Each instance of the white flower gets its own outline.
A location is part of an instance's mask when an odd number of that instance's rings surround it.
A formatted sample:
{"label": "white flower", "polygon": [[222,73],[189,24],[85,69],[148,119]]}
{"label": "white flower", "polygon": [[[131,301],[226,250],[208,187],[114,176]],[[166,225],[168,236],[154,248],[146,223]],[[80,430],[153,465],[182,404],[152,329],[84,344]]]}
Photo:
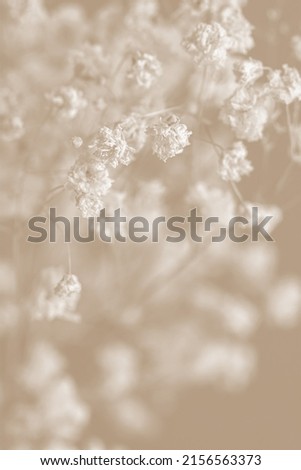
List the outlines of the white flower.
{"label": "white flower", "polygon": [[281,279],[273,286],[268,291],[266,305],[268,317],[272,322],[280,327],[290,328],[291,327],[296,327],[301,317],[301,284],[300,279],[290,277]]}
{"label": "white flower", "polygon": [[292,68],[287,65],[283,65],[282,70],[275,70],[269,73],[269,82],[267,86],[267,91],[269,92],[278,99],[288,105],[297,100],[301,101],[301,78],[299,73],[296,68]]}
{"label": "white flower", "polygon": [[240,9],[235,8],[231,7],[225,7],[220,13],[219,17],[221,26],[225,29],[228,35],[231,40],[231,51],[235,53],[245,54],[254,47],[254,41],[252,35],[253,27],[246,18],[245,18]]}
{"label": "white flower", "polygon": [[84,96],[82,91],[70,86],[62,86],[57,90],[53,92],[47,94],[46,97],[51,103],[56,113],[62,118],[71,120],[75,118],[81,110],[87,106],[87,102]]}
{"label": "white flower", "polygon": [[244,175],[249,175],[253,171],[253,167],[251,163],[247,158],[248,153],[246,147],[242,142],[239,141],[234,143],[233,147],[225,152],[219,169],[219,174],[223,180],[228,181],[239,182]]}
{"label": "white flower", "polygon": [[187,126],[180,122],[180,118],[173,114],[171,114],[163,118],[161,117],[159,123],[152,126],[151,131],[153,138],[152,147],[153,153],[157,155],[162,160],[165,162],[176,155],[182,153],[186,146],[190,145],[189,138],[192,132],[188,130]]}
{"label": "white flower", "polygon": [[135,152],[139,152],[143,147],[146,141],[147,136],[146,132],[147,126],[145,120],[139,114],[133,113],[118,122],[118,126],[122,129],[124,135],[127,142],[135,151]]}
{"label": "white flower", "polygon": [[19,114],[18,107],[17,99],[14,93],[10,89],[6,88],[2,88],[0,91],[0,138],[2,141],[9,142],[17,140],[21,138],[25,133],[23,120],[21,118]]}
{"label": "white flower", "polygon": [[84,156],[80,156],[76,161],[70,170],[68,176],[69,187],[73,189],[77,193],[94,193],[101,196],[105,195],[112,186],[112,181],[109,176],[108,170],[101,164],[99,165],[97,161],[93,157],[87,158]]}
{"label": "white flower", "polygon": [[185,37],[182,44],[189,54],[192,55],[194,61],[197,65],[206,64],[214,64],[217,66],[224,66],[228,55],[228,51],[230,48],[232,43],[225,29],[219,23],[215,22],[211,24],[202,23],[198,24],[192,32]]}
{"label": "white flower", "polygon": [[237,138],[251,142],[260,140],[263,136],[263,132],[269,118],[269,108],[270,104],[267,98],[261,97],[260,93],[253,87],[240,87],[230,99],[225,104],[221,111],[220,115],[223,121],[229,124],[234,131]]}
{"label": "white flower", "polygon": [[99,216],[99,212],[104,208],[103,198],[108,192],[112,185],[113,180],[109,177],[109,173],[102,162],[97,161],[93,156],[88,157],[84,156],[79,157],[69,172],[68,177],[68,187],[73,190],[75,194],[76,205],[83,217],[92,217]]}
{"label": "white flower", "polygon": [[102,197],[92,192],[93,193],[82,193],[76,194],[75,201],[76,199],[76,207],[81,211],[82,217],[86,218],[91,217],[98,217],[100,212],[104,207],[104,203]]}
{"label": "white flower", "polygon": [[33,319],[38,320],[46,320],[63,319],[73,321],[79,321],[79,316],[76,311],[80,296],[81,286],[77,277],[71,274],[62,274],[61,269],[53,268],[47,268],[42,271],[39,282],[28,306],[31,312]]}
{"label": "white flower", "polygon": [[294,35],[291,42],[293,51],[295,56],[298,61],[301,61],[301,36],[299,35]]}
{"label": "white flower", "polygon": [[156,56],[148,53],[143,53],[139,51],[132,57],[132,63],[130,69],[127,74],[127,78],[135,80],[138,85],[143,88],[149,89],[153,84],[162,74],[162,66]]}
{"label": "white flower", "polygon": [[79,136],[76,136],[72,137],[72,143],[74,147],[75,148],[77,149],[81,147],[83,143],[83,139]]}
{"label": "white flower", "polygon": [[234,71],[239,75],[240,85],[244,86],[253,84],[256,81],[263,76],[264,71],[262,62],[251,58],[250,59],[237,61],[234,66]]}
{"label": "white flower", "polygon": [[101,45],[97,44],[92,44],[86,43],[79,49],[71,51],[70,55],[70,59],[73,69],[74,76],[79,78],[83,80],[100,80],[105,70],[106,64],[106,60],[104,56],[103,50]]}
{"label": "white flower", "polygon": [[115,168],[120,164],[129,165],[134,158],[134,149],[128,145],[122,128],[119,124],[112,129],[105,126],[99,129],[98,133],[89,146],[90,151],[98,160],[104,164],[108,164]]}
{"label": "white flower", "polygon": [[56,286],[54,290],[55,294],[59,296],[60,297],[64,297],[80,293],[81,291],[81,285],[79,281],[77,276],[73,274],[65,274],[60,281]]}

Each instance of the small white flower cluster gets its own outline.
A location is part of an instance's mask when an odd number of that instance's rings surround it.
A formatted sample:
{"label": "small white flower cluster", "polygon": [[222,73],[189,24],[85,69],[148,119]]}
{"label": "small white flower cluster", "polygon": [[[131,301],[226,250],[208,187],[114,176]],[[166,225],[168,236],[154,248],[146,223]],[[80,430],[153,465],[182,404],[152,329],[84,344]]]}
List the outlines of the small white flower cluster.
{"label": "small white flower cluster", "polygon": [[181,122],[179,117],[173,114],[170,114],[165,117],[161,117],[158,124],[154,124],[151,128],[151,133],[153,137],[152,147],[153,153],[157,155],[161,160],[165,162],[169,159],[183,152],[184,148],[190,145],[189,138],[192,133],[185,124]]}
{"label": "small white flower cluster", "polygon": [[83,139],[79,136],[73,136],[72,139],[72,143],[75,149],[79,149],[83,144]]}
{"label": "small white flower cluster", "polygon": [[30,307],[32,310],[32,318],[36,320],[48,320],[63,319],[73,321],[79,321],[79,316],[76,311],[80,296],[81,289],[81,285],[77,277],[72,274],[66,274],[62,275],[60,270],[53,268],[49,268],[42,271],[40,282],[34,294]]}
{"label": "small white flower cluster", "polygon": [[68,183],[70,188],[74,191],[75,195],[76,205],[81,212],[83,217],[94,217],[99,215],[99,212],[104,206],[102,197],[107,194],[112,185],[112,181],[107,170],[104,166],[104,164],[91,156],[84,155],[79,157],[69,172],[68,177]]}
{"label": "small white flower cluster", "polygon": [[135,152],[139,152],[144,146],[146,141],[147,135],[146,131],[147,129],[147,125],[145,119],[137,113],[132,113],[119,121],[118,125],[122,131],[127,143]]}
{"label": "small white flower cluster", "polygon": [[251,142],[260,140],[263,136],[263,132],[269,118],[269,102],[266,96],[262,95],[261,90],[251,86],[243,87],[238,87],[234,94],[226,102],[220,113],[221,119],[228,124],[234,131],[238,139],[250,141]]}
{"label": "small white flower cluster", "polygon": [[128,78],[134,80],[138,86],[147,89],[149,89],[153,84],[162,74],[162,66],[160,62],[155,55],[138,51],[132,58],[132,63],[127,75]]}
{"label": "small white flower cluster", "polygon": [[21,138],[24,134],[24,126],[23,121],[20,116],[18,110],[17,100],[14,94],[10,89],[6,88],[1,88],[0,91],[0,138],[2,141],[9,142],[17,140]]}
{"label": "small white flower cluster", "polygon": [[133,161],[135,150],[129,146],[122,127],[118,124],[112,128],[104,126],[99,129],[97,134],[88,147],[92,155],[105,165],[109,165],[115,168],[120,164],[129,165]]}
{"label": "small white flower cluster", "polygon": [[228,7],[223,8],[219,14],[219,20],[221,25],[225,30],[228,36],[231,40],[231,52],[241,54],[245,54],[254,47],[254,40],[252,36],[253,27],[250,23],[244,16],[239,8],[233,7],[228,6]]}
{"label": "small white flower cluster", "polygon": [[282,66],[282,70],[274,70],[269,73],[269,77],[268,90],[274,97],[287,105],[291,104],[293,101],[297,100],[301,101],[301,78],[299,73],[297,69],[290,67],[286,64]]}
{"label": "small white flower cluster", "polygon": [[279,280],[272,286],[268,292],[266,303],[267,314],[270,321],[279,327],[290,328],[296,327],[300,321],[301,317],[301,284],[300,279],[292,277],[287,277]]}
{"label": "small white flower cluster", "polygon": [[71,120],[75,118],[81,110],[85,108],[88,104],[86,99],[85,99],[82,91],[78,89],[71,86],[62,86],[57,90],[50,93],[46,94],[46,97],[49,101],[53,107],[54,112],[59,116],[64,119]]}
{"label": "small white flower cluster", "polygon": [[232,42],[222,25],[214,21],[212,24],[200,23],[196,26],[194,30],[185,37],[182,43],[183,46],[186,50],[193,58],[194,62],[198,65],[207,64],[213,64],[219,67],[225,65],[228,56],[228,52],[232,45]]}
{"label": "small white flower cluster", "polygon": [[105,59],[102,46],[98,44],[85,43],[81,48],[71,51],[70,56],[70,60],[73,70],[74,77],[84,80],[100,80],[105,71],[106,59]]}
{"label": "small white flower cluster", "polygon": [[81,291],[81,285],[76,275],[70,274],[65,274],[60,281],[56,286],[54,290],[55,294],[62,298],[73,295],[74,294],[79,294]]}
{"label": "small white flower cluster", "polygon": [[234,71],[238,76],[240,85],[244,87],[244,86],[254,84],[257,80],[263,76],[264,72],[264,68],[262,62],[251,58],[244,60],[239,60],[234,63]]}
{"label": "small white flower cluster", "polygon": [[131,0],[128,2],[127,9],[128,12],[125,18],[125,22],[130,26],[134,26],[147,24],[147,23],[155,18],[159,11],[159,7],[158,0]]}
{"label": "small white flower cluster", "polygon": [[245,175],[249,175],[253,171],[253,167],[251,162],[247,158],[248,153],[246,147],[241,141],[238,141],[233,144],[233,147],[226,151],[225,152],[219,169],[219,173],[221,177],[224,181],[230,181],[237,182],[241,181],[241,177]]}
{"label": "small white flower cluster", "polygon": [[296,35],[292,37],[291,43],[293,51],[293,52],[295,56],[298,61],[301,61],[301,37],[300,35]]}

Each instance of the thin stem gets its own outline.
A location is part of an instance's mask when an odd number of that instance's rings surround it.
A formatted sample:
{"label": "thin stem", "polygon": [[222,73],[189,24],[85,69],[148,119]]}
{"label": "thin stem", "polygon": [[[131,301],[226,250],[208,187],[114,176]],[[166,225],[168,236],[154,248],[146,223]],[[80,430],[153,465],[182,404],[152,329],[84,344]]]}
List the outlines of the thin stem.
{"label": "thin stem", "polygon": [[244,207],[248,212],[249,209],[244,199],[235,182],[231,181],[230,180],[230,184],[234,193],[239,201]]}
{"label": "thin stem", "polygon": [[279,181],[278,182],[276,186],[276,194],[278,194],[281,190],[285,184],[291,172],[294,162],[291,160]]}
{"label": "thin stem", "polygon": [[153,112],[143,115],[143,117],[147,118],[155,116],[166,113],[167,112],[175,110],[181,108],[182,105],[178,105],[176,106],[170,107],[168,108]]}
{"label": "thin stem", "polygon": [[71,244],[67,243],[67,249],[68,265],[68,273],[71,274],[72,272],[72,263],[71,250],[70,245]]}

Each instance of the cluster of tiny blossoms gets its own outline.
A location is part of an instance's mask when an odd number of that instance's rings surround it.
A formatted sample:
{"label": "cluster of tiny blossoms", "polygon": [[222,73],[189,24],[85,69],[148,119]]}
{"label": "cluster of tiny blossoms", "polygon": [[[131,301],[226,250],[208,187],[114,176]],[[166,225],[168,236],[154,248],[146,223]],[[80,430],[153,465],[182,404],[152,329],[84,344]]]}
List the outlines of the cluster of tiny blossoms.
{"label": "cluster of tiny blossoms", "polygon": [[224,152],[224,153],[219,171],[221,178],[226,181],[230,181],[237,182],[241,181],[241,177],[245,175],[249,175],[253,171],[253,167],[251,162],[247,158],[248,153],[246,147],[242,142],[238,141],[239,142],[235,142],[232,148]]}
{"label": "cluster of tiny blossoms", "polygon": [[81,291],[81,285],[76,275],[72,274],[62,274],[62,270],[57,268],[47,268],[40,274],[40,280],[33,293],[31,299],[31,304],[28,308],[30,309],[32,318],[36,320],[47,320],[51,321],[57,319],[62,319],[76,322],[80,319],[77,309]]}
{"label": "cluster of tiny blossoms", "polygon": [[[122,119],[112,127],[102,126],[86,145],[86,150],[76,161],[70,170],[68,176],[68,187],[74,191],[76,204],[83,217],[96,217],[104,206],[103,198],[108,192],[112,185],[113,180],[110,178],[108,168],[116,169],[120,165],[128,166],[135,159],[135,155],[144,147],[148,133],[152,136],[152,152],[165,162],[176,155],[182,153],[185,147],[189,146],[189,137],[191,133],[185,124],[181,122],[179,117],[173,114],[169,114],[165,117],[160,117],[158,122],[148,127],[145,120],[137,114],[133,113]],[[76,146],[82,147],[82,140],[78,137],[73,139]]]}

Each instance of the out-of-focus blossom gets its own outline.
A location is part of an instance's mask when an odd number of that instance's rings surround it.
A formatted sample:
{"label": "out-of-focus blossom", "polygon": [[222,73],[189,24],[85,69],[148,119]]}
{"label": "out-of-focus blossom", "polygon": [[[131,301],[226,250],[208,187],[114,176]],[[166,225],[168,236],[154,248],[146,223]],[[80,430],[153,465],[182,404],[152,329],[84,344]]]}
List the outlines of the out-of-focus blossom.
{"label": "out-of-focus blossom", "polygon": [[74,77],[84,80],[93,80],[100,81],[106,70],[106,58],[105,58],[102,46],[99,44],[92,44],[86,43],[79,49],[71,51],[70,56],[70,60],[73,70]]}
{"label": "out-of-focus blossom", "polygon": [[201,215],[205,218],[209,217],[213,214],[218,217],[221,224],[224,224],[228,222],[230,218],[234,216],[236,205],[231,191],[206,183],[200,182],[191,187],[187,195],[187,202],[198,208]]}
{"label": "out-of-focus blossom", "polygon": [[[272,217],[264,226],[266,231],[271,235],[277,227],[283,220],[283,212],[279,206],[273,205],[268,205],[260,204],[253,202],[246,201],[244,206],[242,209],[243,212],[247,212],[247,216],[251,218],[253,207],[256,207],[258,210],[258,218],[260,222],[266,217]],[[252,222],[256,223],[255,221]]]}
{"label": "out-of-focus blossom", "polygon": [[213,64],[220,67],[224,65],[228,56],[228,52],[232,45],[232,41],[229,37],[226,31],[221,24],[214,22],[211,24],[201,23],[197,25],[195,29],[184,38],[183,45],[186,50],[193,58],[194,62],[198,65],[209,64]]}
{"label": "out-of-focus blossom", "polygon": [[294,35],[291,42],[293,51],[295,56],[298,61],[301,61],[301,36],[299,35]]}
{"label": "out-of-focus blossom", "polygon": [[103,208],[103,198],[108,192],[112,185],[112,180],[109,176],[109,172],[104,166],[104,164],[93,157],[84,155],[79,157],[68,173],[68,187],[74,191],[77,206],[84,217],[93,217],[99,215],[99,211]]}
{"label": "out-of-focus blossom", "polygon": [[219,171],[221,178],[226,181],[230,181],[237,182],[241,181],[241,177],[245,175],[249,175],[253,171],[253,167],[251,162],[247,158],[248,153],[246,146],[241,142],[239,141],[234,143],[232,148],[229,149],[224,152]]}
{"label": "out-of-focus blossom", "polygon": [[249,50],[253,48],[255,44],[252,35],[253,27],[247,19],[245,18],[240,9],[231,7],[226,7],[222,9],[219,15],[220,23],[227,33],[228,36],[231,40],[231,52],[241,54],[246,54]]}
{"label": "out-of-focus blossom", "polygon": [[274,97],[287,105],[291,104],[295,100],[301,101],[301,78],[299,73],[297,69],[290,67],[286,64],[282,66],[282,70],[274,70],[269,73],[269,81],[267,87],[267,91],[271,93]]}
{"label": "out-of-focus blossom", "polygon": [[17,98],[11,90],[7,88],[1,88],[0,91],[0,139],[6,142],[14,141],[19,139],[23,136],[25,132],[24,125],[23,121],[19,114]]}
{"label": "out-of-focus blossom", "polygon": [[162,74],[162,66],[160,62],[155,55],[148,53],[143,53],[139,51],[132,57],[132,63],[127,75],[128,78],[134,80],[137,84],[139,86],[148,90],[154,83]]}
{"label": "out-of-focus blossom", "polygon": [[258,91],[253,87],[243,87],[237,89],[233,96],[227,101],[221,111],[221,117],[224,122],[228,123],[235,133],[237,138],[251,142],[260,140],[263,136],[264,130],[269,118],[269,102],[267,98],[262,97]]}
{"label": "out-of-focus blossom", "polygon": [[79,136],[74,136],[72,139],[72,143],[75,148],[77,149],[81,147],[83,143],[83,139]]}
{"label": "out-of-focus blossom", "polygon": [[289,328],[295,327],[301,319],[301,282],[299,278],[288,277],[279,280],[268,290],[267,295],[266,306],[268,318],[271,322],[280,327]]}
{"label": "out-of-focus blossom", "polygon": [[34,320],[45,320],[63,319],[77,322],[79,320],[79,316],[76,311],[80,296],[80,285],[75,275],[61,275],[61,269],[47,268],[41,274],[40,281],[36,287],[30,299],[28,306],[31,315]]}
{"label": "out-of-focus blossom", "polygon": [[261,77],[263,76],[264,72],[262,61],[251,59],[252,58],[244,60],[238,60],[234,65],[234,71],[238,74],[239,81],[242,86],[251,85]]}
{"label": "out-of-focus blossom", "polygon": [[87,102],[82,91],[70,86],[62,86],[57,90],[47,94],[46,97],[52,105],[54,112],[64,119],[72,120],[77,116],[79,112],[87,106]]}
{"label": "out-of-focus blossom", "polygon": [[254,374],[256,365],[256,358],[255,351],[248,346],[238,343],[237,344],[228,342],[218,341],[211,342],[203,347],[199,355],[195,360],[195,374],[201,382],[213,383],[218,382],[223,387],[229,390],[239,390],[246,387]]}

